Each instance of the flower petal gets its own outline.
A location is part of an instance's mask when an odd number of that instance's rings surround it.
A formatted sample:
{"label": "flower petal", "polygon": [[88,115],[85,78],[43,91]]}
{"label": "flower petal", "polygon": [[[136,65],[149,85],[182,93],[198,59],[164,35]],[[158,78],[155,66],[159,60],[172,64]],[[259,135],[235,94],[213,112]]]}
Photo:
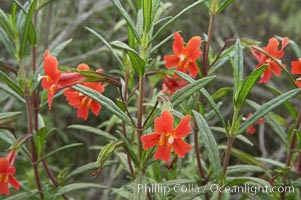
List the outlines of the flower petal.
{"label": "flower petal", "polygon": [[84,63],[82,63],[78,65],[77,68],[79,70],[89,70],[90,69],[88,65]]}
{"label": "flower petal", "polygon": [[170,68],[178,65],[179,61],[179,58],[177,56],[173,55],[166,55],[164,56],[165,66],[166,68]]}
{"label": "flower petal", "polygon": [[88,116],[89,107],[85,106],[87,105],[81,104],[78,108],[77,117],[79,118],[83,118],[81,119],[87,120]]}
{"label": "flower petal", "polygon": [[291,72],[293,74],[301,74],[301,58],[297,61],[292,61],[291,63],[292,67]]}
{"label": "flower petal", "polygon": [[271,62],[270,64],[271,68],[271,72],[272,71],[274,75],[279,76],[281,74],[282,70],[282,69],[279,65],[274,62]]}
{"label": "flower petal", "polygon": [[187,136],[190,132],[191,128],[189,124],[191,119],[192,118],[188,115],[184,117],[183,117],[178,125],[175,129],[175,135],[179,138]]}
{"label": "flower petal", "polygon": [[191,60],[194,61],[199,58],[202,54],[202,51],[200,49],[201,41],[201,37],[197,36],[195,36],[191,38],[187,44],[186,49],[186,53]]}
{"label": "flower petal", "polygon": [[160,159],[164,160],[167,163],[169,161],[170,157],[170,147],[164,146],[158,146],[158,148],[155,154],[154,153],[154,158],[155,160]]}
{"label": "flower petal", "polygon": [[2,194],[9,195],[9,192],[8,185],[9,184],[0,182],[0,196]]}
{"label": "flower petal", "polygon": [[18,182],[14,176],[9,176],[9,180],[8,180],[11,185],[17,190],[19,190],[20,186],[19,182]]}
{"label": "flower petal", "polygon": [[143,146],[144,150],[146,150],[158,144],[160,139],[160,135],[157,133],[153,133],[151,134],[145,135],[141,137],[141,141],[144,143]]}
{"label": "flower petal", "polygon": [[263,76],[262,77],[259,82],[260,83],[267,83],[270,79],[272,74],[271,70],[266,69],[264,72]]}
{"label": "flower petal", "polygon": [[179,157],[183,158],[187,152],[191,150],[192,148],[188,143],[184,142],[181,138],[177,138],[177,140],[176,138],[172,144],[172,147],[176,153]]}
{"label": "flower petal", "polygon": [[196,77],[197,73],[199,72],[199,68],[197,66],[194,62],[190,62],[188,66],[188,70],[190,74],[193,78]]}
{"label": "flower petal", "polygon": [[174,35],[174,39],[173,46],[172,46],[174,54],[178,56],[181,54],[184,48],[184,43],[183,39],[179,33],[177,32],[175,32]]}
{"label": "flower petal", "polygon": [[44,54],[44,71],[47,76],[51,77],[52,80],[55,80],[59,78],[61,71],[57,69],[58,65],[58,62],[56,57],[50,55],[50,53],[47,49]]}
{"label": "flower petal", "polygon": [[90,108],[92,112],[95,116],[99,116],[98,115],[101,109],[102,108],[100,104],[93,100],[92,101],[90,105]]}

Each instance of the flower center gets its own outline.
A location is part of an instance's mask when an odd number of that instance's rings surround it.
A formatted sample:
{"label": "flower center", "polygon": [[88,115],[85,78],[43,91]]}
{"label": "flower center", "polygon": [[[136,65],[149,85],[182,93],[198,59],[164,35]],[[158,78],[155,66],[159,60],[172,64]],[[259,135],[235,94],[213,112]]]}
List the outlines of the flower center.
{"label": "flower center", "polygon": [[185,59],[187,57],[183,54],[181,54],[180,56],[180,60],[182,63]]}
{"label": "flower center", "polygon": [[8,175],[4,173],[0,173],[0,183],[8,183]]}
{"label": "flower center", "polygon": [[174,137],[172,136],[171,135],[168,139],[168,143],[171,144],[174,142]]}
{"label": "flower center", "polygon": [[173,145],[174,139],[175,137],[171,134],[173,133],[164,133],[166,134],[162,134],[160,137],[159,144],[161,146],[171,146],[172,143]]}
{"label": "flower center", "polygon": [[89,107],[92,102],[92,99],[86,96],[82,99],[82,104],[88,106]]}

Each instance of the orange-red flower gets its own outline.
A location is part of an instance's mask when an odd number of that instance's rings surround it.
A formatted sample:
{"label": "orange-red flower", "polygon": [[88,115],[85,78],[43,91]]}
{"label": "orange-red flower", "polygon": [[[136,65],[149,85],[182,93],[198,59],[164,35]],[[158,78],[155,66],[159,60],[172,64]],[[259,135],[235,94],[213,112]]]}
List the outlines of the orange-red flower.
{"label": "orange-red flower", "polygon": [[[101,105],[91,98],[80,93],[70,88],[69,88],[64,91],[64,95],[66,96],[66,99],[70,105],[77,109],[78,109],[77,116],[79,118],[83,118],[81,119],[87,120],[88,116],[88,112],[90,108],[93,114],[97,116],[98,114],[101,109]],[[105,89],[104,88],[103,83],[97,82],[85,82],[81,84],[83,85],[90,88],[95,90],[100,93],[103,93]],[[88,65],[82,64],[81,63],[78,67],[79,70],[89,70],[89,69]],[[98,72],[102,72],[99,69]]]}
{"label": "orange-red flower", "polygon": [[196,76],[199,70],[195,62],[202,54],[202,52],[200,49],[201,41],[201,37],[197,36],[192,37],[188,42],[186,47],[184,47],[184,43],[183,39],[180,34],[178,32],[174,33],[174,40],[172,48],[174,53],[173,55],[168,55],[164,56],[165,64],[166,68],[170,68],[176,66],[176,70],[180,71],[185,73],[188,70],[191,76],[194,77]]}
{"label": "orange-red flower", "polygon": [[48,106],[50,111],[53,100],[53,97],[57,90],[72,86],[73,85],[83,82],[86,78],[79,74],[81,73],[74,72],[64,73],[62,74],[60,70],[58,68],[58,62],[56,57],[52,56],[48,50],[46,50],[44,54],[44,68],[45,76],[42,76],[42,86],[44,90],[49,90],[48,93]]}
{"label": "orange-red flower", "polygon": [[[266,122],[264,118],[260,118],[259,120],[252,125],[247,128],[246,132],[250,134],[254,134],[256,131],[255,127],[253,126],[258,125],[265,123]],[[247,119],[251,117],[253,115],[251,113],[247,115]]]}
{"label": "orange-red flower", "polygon": [[9,191],[8,184],[12,185],[15,189],[19,190],[20,186],[20,185],[14,176],[16,170],[13,166],[16,157],[16,153],[15,150],[11,150],[5,158],[0,158],[0,195],[2,194],[9,195]]}
{"label": "orange-red flower", "polygon": [[163,92],[169,95],[171,95],[175,92],[188,84],[186,81],[181,78],[177,78],[171,77],[167,75],[164,78],[163,82],[162,87]]}
{"label": "orange-red flower", "polygon": [[[301,74],[301,58],[299,58],[298,61],[292,61],[291,63],[292,67],[291,72],[293,74]],[[299,77],[295,82],[295,83],[300,89],[301,85],[301,76],[299,76]]]}
{"label": "orange-red flower", "polygon": [[[267,83],[270,79],[272,74],[278,76],[281,74],[282,70],[280,66],[268,56],[259,51],[255,49],[251,49],[251,51],[254,56],[259,63],[256,67],[257,68],[263,65],[263,64],[267,64],[267,66],[262,77],[259,82],[260,83]],[[288,37],[284,37],[281,42],[281,46],[280,50],[278,50],[279,42],[276,38],[273,38],[269,39],[268,45],[262,48],[262,50],[266,51],[268,53],[273,57],[277,59],[281,59],[283,57],[284,53],[284,49],[287,45],[289,41]],[[282,64],[283,67],[286,67],[285,64]]]}
{"label": "orange-red flower", "polygon": [[181,139],[186,136],[190,133],[191,128],[189,124],[190,120],[190,116],[188,115],[182,118],[179,124],[176,128],[173,128],[174,120],[172,114],[168,111],[164,111],[160,117],[156,118],[154,122],[154,126],[155,132],[151,134],[147,135],[141,137],[141,139],[144,144],[144,149],[146,150],[152,147],[157,145],[158,147],[154,155],[154,159],[161,159],[168,163],[170,155],[172,148],[178,156],[183,158],[187,152],[191,150],[191,146],[185,142]]}

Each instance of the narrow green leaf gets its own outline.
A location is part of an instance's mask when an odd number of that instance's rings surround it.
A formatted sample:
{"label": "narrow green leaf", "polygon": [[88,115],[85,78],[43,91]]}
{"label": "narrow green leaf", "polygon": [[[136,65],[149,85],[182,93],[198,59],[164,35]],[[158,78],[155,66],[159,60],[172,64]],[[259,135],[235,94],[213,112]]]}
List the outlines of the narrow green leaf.
{"label": "narrow green leaf", "polygon": [[271,165],[275,166],[276,167],[282,168],[286,167],[285,163],[283,163],[279,161],[271,159],[261,157],[257,157],[255,158],[261,162]]}
{"label": "narrow green leaf", "polygon": [[140,38],[138,33],[132,20],[128,14],[127,13],[127,12],[122,5],[119,0],[111,0],[111,1],[116,8],[117,8],[119,12],[123,17],[126,21],[131,30],[135,37],[138,42],[140,41]]}
{"label": "narrow green leaf", "polygon": [[45,1],[44,1],[42,5],[39,6],[39,9],[41,9],[51,3],[57,0],[47,0]]}
{"label": "narrow green leaf", "polygon": [[69,125],[68,128],[81,130],[96,134],[97,135],[101,136],[105,138],[110,141],[112,141],[113,139],[113,141],[117,140],[117,138],[110,134],[104,131],[90,126],[82,125]]}
{"label": "narrow green leaf", "polygon": [[84,172],[87,171],[97,169],[97,166],[95,162],[91,162],[93,163],[89,163],[79,167],[69,173],[65,178],[65,180],[67,180],[74,176]]}
{"label": "narrow green leaf", "polygon": [[81,190],[84,189],[90,189],[94,188],[99,189],[109,189],[109,187],[107,186],[102,185],[98,184],[90,183],[75,183],[67,185],[66,185],[58,189],[56,193],[50,197],[55,197],[75,191]]}
{"label": "narrow green leaf", "polygon": [[268,186],[266,187],[271,187],[270,183],[267,181],[259,178],[253,177],[227,177],[226,186],[231,186],[229,187],[234,186],[241,185],[247,182],[249,183],[253,183],[251,182],[264,186],[264,187]]}
{"label": "narrow green leaf", "polygon": [[177,15],[173,17],[169,20],[163,25],[160,27],[158,31],[156,31],[156,32],[149,43],[150,45],[154,39],[159,35],[162,30],[163,30],[169,25],[181,16],[186,12],[191,9],[207,1],[205,0],[199,0],[191,4],[178,13]]}
{"label": "narrow green leaf", "polygon": [[24,58],[23,57],[26,53],[28,37],[29,37],[30,29],[32,26],[32,18],[35,11],[36,6],[37,4],[37,0],[33,0],[28,11],[23,29],[22,37],[20,45],[19,54],[20,58]]}
{"label": "narrow green leaf", "polygon": [[233,91],[232,87],[223,87],[221,88],[215,92],[212,96],[213,101],[214,100],[219,99],[226,96]]}
{"label": "narrow green leaf", "polygon": [[117,48],[124,50],[126,50],[130,58],[132,65],[133,68],[138,76],[143,76],[145,72],[145,61],[139,56],[137,52],[126,44],[122,42],[118,41],[115,41],[111,42],[111,45]]}
{"label": "narrow green leaf", "polygon": [[[275,118],[273,114],[274,113],[268,113],[264,118],[266,121],[270,126],[276,133],[282,141],[283,143],[287,145],[288,143],[287,139],[287,135],[285,131],[278,121]],[[257,110],[258,109],[260,108],[260,105],[253,101],[248,100],[248,104],[250,105]]]}
{"label": "narrow green leaf", "polygon": [[240,174],[243,173],[243,174],[248,173],[255,173],[264,172],[264,169],[261,167],[254,165],[236,165],[234,166],[229,166],[227,170],[227,175],[232,175],[230,174],[236,175],[240,173]]}
{"label": "narrow green leaf", "polygon": [[138,157],[137,156],[133,150],[133,148],[131,144],[129,142],[127,138],[125,138],[125,136],[119,131],[117,131],[118,134],[121,139],[124,143],[124,145],[131,158],[135,164],[136,166],[140,166],[141,163],[138,161]]}
{"label": "narrow green leaf", "polygon": [[86,29],[99,38],[107,47],[112,54],[116,59],[117,60],[120,67],[123,68],[124,66],[123,62],[121,60],[114,50],[109,43],[105,40],[103,36],[102,36],[98,33],[92,29],[88,27],[86,27]]}
{"label": "narrow green leaf", "polygon": [[243,123],[239,129],[238,134],[240,134],[244,132],[247,128],[263,117],[275,108],[285,102],[299,93],[301,89],[298,88],[298,89],[291,90],[275,98],[264,104],[249,118]]}
{"label": "narrow green leaf", "polygon": [[234,0],[221,0],[219,3],[218,7],[216,11],[216,16],[218,14],[228,7],[233,1]]}
{"label": "narrow green leaf", "polygon": [[233,44],[232,46],[223,51],[223,52],[219,57],[217,61],[211,65],[208,71],[208,75],[215,74],[213,73],[221,67],[226,65],[224,64],[229,61],[230,58],[234,56],[234,51],[235,47]]}
{"label": "narrow green leaf", "polygon": [[20,192],[14,195],[10,195],[10,196],[3,199],[4,200],[26,200],[33,199],[32,197],[39,191],[35,190],[31,190],[31,193],[25,192]]}
{"label": "narrow green leaf", "polygon": [[237,99],[237,97],[239,93],[241,86],[242,81],[243,83],[243,72],[244,68],[243,63],[243,56],[242,47],[239,39],[238,38],[235,44],[234,54],[233,59],[230,59],[232,68],[233,69],[234,85],[234,89],[233,96],[234,94],[234,99]]}
{"label": "narrow green leaf", "polygon": [[243,135],[237,135],[237,137],[236,138],[241,141],[251,146],[255,146],[254,145],[248,138]]}
{"label": "narrow green leaf", "polygon": [[6,83],[9,87],[19,95],[22,97],[24,96],[24,93],[22,89],[8,76],[2,71],[0,69],[0,80],[1,80]]}
{"label": "narrow green leaf", "polygon": [[199,132],[206,150],[208,155],[209,161],[217,179],[221,174],[222,169],[221,166],[219,155],[218,148],[216,141],[206,121],[202,115],[197,112],[193,110],[192,112],[196,122]]}
{"label": "narrow green leaf", "polygon": [[0,120],[1,120],[13,117],[18,115],[22,113],[23,112],[3,112],[5,113],[0,113]]}
{"label": "narrow green leaf", "polygon": [[[287,101],[287,102],[284,103],[285,106],[291,115],[296,121],[297,119],[297,117],[298,113],[295,108],[292,104],[293,103],[291,103]],[[277,89],[269,85],[265,84],[264,86],[269,89],[272,93],[278,96],[282,94],[282,92],[281,92]]]}
{"label": "narrow green leaf", "polygon": [[244,81],[238,92],[238,93],[235,99],[234,100],[234,106],[239,110],[243,106],[248,95],[255,84],[261,75],[264,71],[266,67],[266,65],[264,65],[259,68],[258,68],[249,75]]}
{"label": "narrow green leaf", "polygon": [[3,43],[5,48],[10,55],[11,57],[15,58],[16,52],[14,51],[16,51],[15,47],[12,42],[10,38],[8,36],[6,32],[2,29],[1,24],[0,26],[0,42],[2,42]]}
{"label": "narrow green leaf", "polygon": [[72,39],[68,39],[70,40],[67,40],[61,43],[57,46],[56,47],[51,53],[53,56],[58,56],[61,51],[68,45],[72,42]]}
{"label": "narrow green leaf", "polygon": [[50,152],[42,157],[39,161],[43,160],[61,151],[74,147],[82,146],[84,144],[82,143],[73,143],[75,144],[66,145],[62,147],[58,148],[55,150]]}
{"label": "narrow green leaf", "polygon": [[135,179],[133,185],[133,193],[131,198],[130,196],[130,199],[137,200],[147,199],[146,198],[146,196],[147,194],[145,189],[139,190],[139,186],[141,183],[144,187],[144,185],[148,185],[147,178],[145,176],[138,174]]}
{"label": "narrow green leaf", "polygon": [[130,119],[114,102],[110,99],[106,97],[94,90],[90,88],[86,87],[82,85],[75,85],[77,86],[72,86],[73,89],[87,96],[88,96],[96,101],[104,107],[109,111],[114,114],[119,118],[129,125],[131,126],[133,125]]}
{"label": "narrow green leaf", "polygon": [[117,146],[123,143],[123,141],[119,140],[115,141],[113,141],[109,143],[104,146],[103,147],[99,153],[97,159],[96,164],[97,164],[99,168],[103,167],[104,164],[107,160],[114,152]]}
{"label": "narrow green leaf", "polygon": [[175,107],[179,104],[185,100],[190,96],[197,92],[206,85],[210,83],[211,81],[215,79],[215,77],[213,76],[209,77],[206,77],[198,80],[192,83],[191,83],[177,91],[171,96],[170,101],[171,101],[173,106]]}
{"label": "narrow green leaf", "polygon": [[[202,94],[206,99],[208,101],[212,108],[215,112],[218,117],[223,125],[224,128],[228,127],[227,126],[224,120],[223,116],[219,110],[218,106],[217,105],[213,99],[210,95],[205,89],[206,88],[202,88],[200,91]],[[178,72],[177,70],[176,74],[178,75],[186,81],[190,83],[194,83],[197,82],[188,75],[181,72]]]}
{"label": "narrow green leaf", "polygon": [[10,95],[14,97],[18,100],[23,103],[25,103],[25,99],[18,94],[18,93],[13,90],[8,86],[4,84],[0,83],[0,89]]}
{"label": "narrow green leaf", "polygon": [[146,33],[148,33],[151,27],[152,19],[152,0],[148,0],[150,1],[143,1],[143,6],[142,4],[143,10],[143,28]]}

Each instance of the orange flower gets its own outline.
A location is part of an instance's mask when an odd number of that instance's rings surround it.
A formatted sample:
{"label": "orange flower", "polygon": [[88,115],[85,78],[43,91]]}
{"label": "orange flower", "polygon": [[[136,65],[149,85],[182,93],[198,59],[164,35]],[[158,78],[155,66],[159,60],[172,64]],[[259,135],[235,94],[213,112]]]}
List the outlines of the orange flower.
{"label": "orange flower", "polygon": [[[91,98],[80,93],[70,88],[69,88],[64,91],[64,95],[66,96],[66,99],[70,105],[77,109],[78,109],[77,116],[79,118],[83,118],[81,119],[87,120],[88,116],[88,112],[90,108],[96,117],[101,109],[101,105]],[[103,83],[95,82],[85,82],[81,84],[83,85],[90,88],[95,90],[100,93],[103,93],[104,91]],[[88,66],[84,64],[80,64],[78,67],[79,70],[89,70]],[[96,71],[101,72],[101,69]]]}
{"label": "orange flower", "polygon": [[49,90],[48,93],[48,106],[50,111],[53,100],[53,97],[55,94],[57,90],[72,86],[73,85],[83,82],[86,78],[79,74],[81,73],[74,72],[64,73],[62,74],[60,70],[58,68],[58,63],[57,58],[51,55],[50,54],[48,50],[46,50],[44,54],[44,68],[45,76],[41,76],[42,80],[42,86],[44,90]]}
{"label": "orange flower", "polygon": [[[291,72],[293,74],[301,74],[301,58],[299,58],[298,61],[292,61],[291,63],[292,67]],[[301,88],[301,76],[299,76],[299,77],[295,82],[296,85],[300,88]]]}
{"label": "orange flower", "polygon": [[[256,131],[255,127],[254,126],[254,125],[258,125],[262,124],[266,122],[264,118],[260,118],[259,120],[252,125],[248,127],[249,128],[245,131],[250,134],[254,134]],[[246,119],[250,118],[252,116],[251,112],[250,114],[248,114]]]}
{"label": "orange flower", "polygon": [[172,114],[168,111],[164,111],[161,116],[155,119],[154,126],[155,132],[151,134],[147,135],[141,137],[142,142],[144,143],[144,151],[156,145],[158,146],[156,153],[154,155],[154,159],[161,159],[167,162],[169,162],[171,149],[173,149],[176,154],[180,157],[184,157],[186,153],[192,149],[190,145],[183,141],[182,137],[187,136],[190,132],[191,128],[189,124],[190,120],[190,116],[188,115],[182,118],[179,124],[176,128],[173,128],[174,120]]}
{"label": "orange flower", "polygon": [[194,77],[196,76],[199,70],[195,62],[202,54],[202,52],[200,49],[201,41],[201,37],[197,36],[192,37],[187,44],[186,48],[184,47],[184,43],[183,39],[177,31],[174,35],[173,50],[174,54],[172,55],[168,55],[164,56],[165,64],[166,68],[170,68],[176,66],[176,70],[180,71],[185,73],[188,70],[191,76]]}
{"label": "orange flower", "polygon": [[[251,49],[251,51],[254,56],[259,63],[256,67],[257,68],[263,65],[263,64],[267,64],[267,66],[261,79],[260,79],[259,83],[266,83],[270,80],[272,73],[277,76],[281,75],[282,70],[280,66],[278,66],[276,62],[274,62],[271,58],[264,54],[254,49]],[[268,45],[262,48],[265,51],[275,58],[277,59],[281,59],[283,57],[284,53],[284,49],[287,45],[289,41],[288,37],[284,37],[281,42],[281,48],[282,49],[278,50],[279,42],[276,38],[272,38],[269,40]],[[285,64],[282,64],[283,67],[286,67]]]}
{"label": "orange flower", "polygon": [[162,86],[162,89],[164,93],[171,95],[175,92],[188,84],[186,81],[180,78],[174,78],[167,75],[164,78]]}
{"label": "orange flower", "polygon": [[15,189],[19,190],[20,186],[20,185],[14,176],[16,170],[13,166],[16,157],[16,153],[15,150],[11,150],[5,158],[0,158],[0,195],[2,194],[9,195],[9,193],[8,184],[12,185]]}

